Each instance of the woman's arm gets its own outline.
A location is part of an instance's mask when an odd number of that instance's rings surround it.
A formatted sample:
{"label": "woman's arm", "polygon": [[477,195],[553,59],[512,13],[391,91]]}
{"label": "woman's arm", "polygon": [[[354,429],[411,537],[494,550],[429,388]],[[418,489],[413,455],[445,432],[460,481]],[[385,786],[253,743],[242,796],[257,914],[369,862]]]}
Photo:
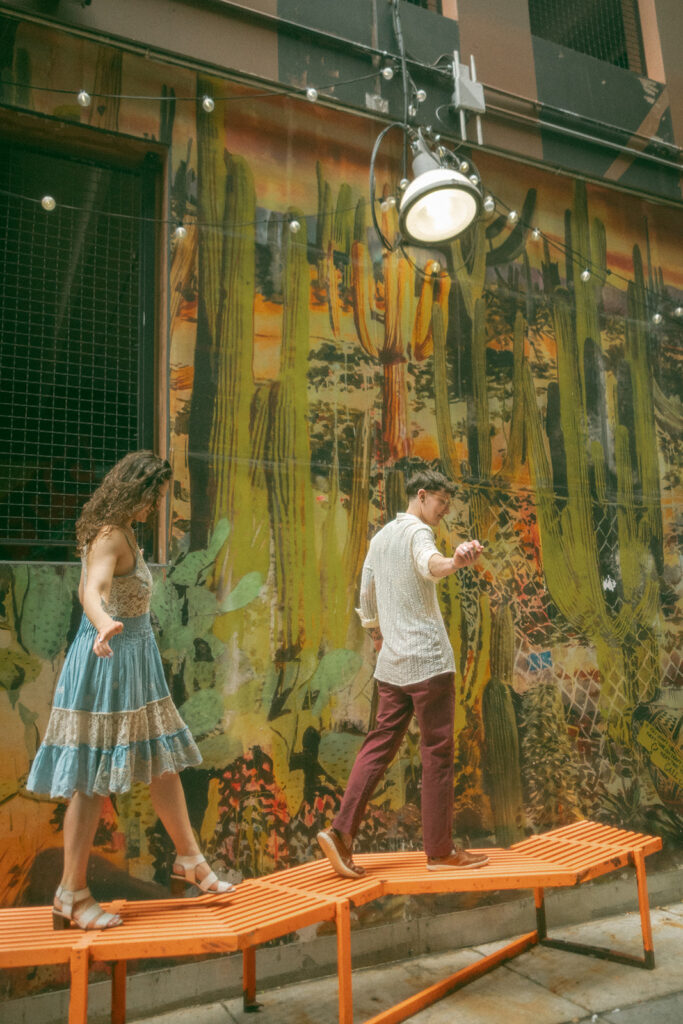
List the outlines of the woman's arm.
{"label": "woman's arm", "polygon": [[119,563],[126,560],[126,556],[130,554],[130,549],[121,530],[113,528],[99,534],[92,543],[88,551],[86,584],[83,593],[83,607],[86,615],[96,629],[98,634],[93,646],[94,653],[100,657],[111,657],[112,653],[109,641],[112,637],[123,630],[123,624],[113,619],[104,608],[110,596],[112,580]]}

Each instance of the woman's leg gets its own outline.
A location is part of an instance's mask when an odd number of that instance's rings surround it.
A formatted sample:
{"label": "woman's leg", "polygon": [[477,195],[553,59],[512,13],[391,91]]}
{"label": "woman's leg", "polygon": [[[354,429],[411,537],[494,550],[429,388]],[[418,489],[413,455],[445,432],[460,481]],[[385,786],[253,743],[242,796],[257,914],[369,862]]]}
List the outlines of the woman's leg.
{"label": "woman's leg", "polygon": [[61,884],[66,890],[75,891],[85,888],[88,863],[90,852],[101,815],[103,799],[100,795],[89,796],[80,792],[75,792],[66,810],[63,829],[64,837],[64,868]]}
{"label": "woman's leg", "polygon": [[[80,792],[75,792],[67,808],[64,819],[64,868],[60,884],[63,889],[73,893],[87,888],[87,868],[90,852],[101,815],[103,799],[100,795],[89,796]],[[72,918],[77,922],[82,913],[97,901],[91,896],[73,903]],[[114,915],[109,921],[109,927],[121,922],[119,915]],[[62,901],[56,896],[53,904],[58,910],[62,910]]]}
{"label": "woman's leg", "polygon": [[175,846],[177,853],[181,856],[196,856],[200,851],[191,826],[184,793],[178,773],[165,773],[161,775],[153,777],[150,784],[150,794],[155,809]]}
{"label": "woman's leg", "polygon": [[[175,846],[177,855],[181,857],[197,856],[201,853],[192,830],[183,789],[178,773],[165,773],[153,778],[150,785],[150,793],[154,807]],[[195,868],[197,880],[201,882],[211,871],[210,866],[204,861]],[[216,891],[219,883],[214,883],[211,889]]]}

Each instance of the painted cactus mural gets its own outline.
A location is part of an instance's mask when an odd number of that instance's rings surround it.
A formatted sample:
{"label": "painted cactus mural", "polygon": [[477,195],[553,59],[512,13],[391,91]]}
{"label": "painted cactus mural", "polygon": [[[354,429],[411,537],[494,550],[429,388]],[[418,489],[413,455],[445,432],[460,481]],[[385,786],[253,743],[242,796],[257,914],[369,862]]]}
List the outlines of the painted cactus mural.
{"label": "painted cactus mural", "polygon": [[[622,392],[615,442],[610,438],[600,355],[599,290],[605,274],[605,239],[603,226],[596,220],[590,237],[584,185],[577,184],[571,237],[580,237],[587,260],[598,265],[597,284],[582,281],[579,271],[574,272],[574,310],[566,293],[557,288],[552,297],[558,357],[557,383],[549,388],[546,430],[557,442],[546,451],[530,373],[525,378],[530,458],[537,499],[544,569],[550,592],[559,609],[595,646],[601,673],[601,708],[613,739],[629,743],[631,715],[638,701],[652,698],[658,687],[655,629],[660,606],[656,555],[661,531],[658,478],[652,467],[657,455],[652,393],[648,377],[644,335],[637,318],[642,315],[642,272],[636,255],[636,280],[628,288],[627,357],[622,365],[627,382]],[[612,548],[609,568],[616,578],[606,576],[597,527],[616,514],[619,545]],[[631,433],[623,420],[635,403],[638,407],[638,426],[631,415]],[[642,490],[639,500],[634,493],[633,478],[640,478]],[[608,464],[614,450],[613,470]]]}
{"label": "painted cactus mural", "polygon": [[[456,659],[458,827],[485,846],[586,814],[675,837],[683,804],[683,771],[679,748],[681,669],[675,638],[680,612],[680,370],[668,334],[653,333],[654,296],[666,312],[683,301],[683,280],[674,259],[678,214],[648,206],[649,236],[643,234],[641,208],[597,185],[572,192],[569,180],[481,155],[481,173],[500,196],[516,195],[521,223],[483,222],[439,269],[428,262],[421,277],[399,252],[382,254],[368,231],[367,160],[358,145],[359,121],[347,113],[325,111],[324,133],[312,105],[287,97],[251,99],[248,89],[127,55],[123,61],[82,40],[83,79],[120,81],[124,95],[216,95],[213,113],[191,104],[119,104],[104,113],[109,132],[162,140],[169,147],[173,219],[184,220],[186,237],[174,240],[170,272],[169,421],[175,477],[171,505],[171,565],[155,569],[154,616],[168,683],[197,737],[205,763],[185,778],[194,826],[216,867],[252,875],[314,856],[315,830],[331,820],[373,710],[373,651],[354,614],[356,591],[368,540],[405,498],[404,475],[419,458],[443,466],[458,484],[451,517],[438,535],[444,550],[475,531],[486,544],[480,566],[444,581],[439,590]],[[78,609],[75,598],[78,570],[45,565],[3,567],[0,576],[0,729],[0,847],[4,903],[25,901],[57,862],[64,808],[21,791]],[[171,853],[149,802],[137,792],[108,808],[96,854],[123,890],[162,895]],[[419,846],[419,748],[412,733],[369,810],[359,841],[366,850]],[[64,98],[48,93],[54,71],[38,54],[58,45],[47,28],[25,26],[9,41],[10,102],[54,117]],[[532,214],[547,240],[534,243],[527,231]],[[339,140],[353,141],[342,164],[337,157]],[[584,259],[557,259],[565,244]],[[41,90],[22,89],[23,71]]]}

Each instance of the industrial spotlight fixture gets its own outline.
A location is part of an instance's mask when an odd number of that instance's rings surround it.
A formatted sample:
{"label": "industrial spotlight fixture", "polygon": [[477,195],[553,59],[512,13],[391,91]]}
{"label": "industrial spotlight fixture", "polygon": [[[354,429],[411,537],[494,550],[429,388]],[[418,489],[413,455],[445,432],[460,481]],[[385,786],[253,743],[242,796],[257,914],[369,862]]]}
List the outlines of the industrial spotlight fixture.
{"label": "industrial spotlight fixture", "polygon": [[370,164],[370,204],[374,226],[384,246],[389,249],[396,247],[384,236],[376,216],[375,165],[378,149],[385,135],[393,128],[400,128],[412,153],[413,181],[403,179],[401,183],[402,193],[398,201],[400,244],[433,247],[450,243],[464,233],[484,210],[484,200],[479,178],[471,164],[463,164],[455,154],[439,144],[439,137],[430,135],[429,129],[406,127],[402,122],[393,122],[382,131],[375,142]]}
{"label": "industrial spotlight fixture", "polygon": [[428,145],[419,128],[410,143],[413,154],[413,179],[404,190],[399,207],[399,229],[405,242],[418,245],[436,245],[454,240],[470,227],[483,208],[483,197],[476,174],[469,177],[444,162],[451,155],[442,147],[435,153]]}
{"label": "industrial spotlight fixture", "polygon": [[[419,104],[425,101],[427,92],[416,85],[408,68],[401,21],[400,0],[390,0],[395,38],[398,49],[403,91],[403,118],[388,125],[379,133],[373,148],[370,164],[370,206],[374,226],[383,246],[391,251],[404,245],[436,248],[447,245],[464,233],[490,204],[485,203],[479,175],[467,160],[463,160],[441,143],[440,136],[432,133],[431,129],[409,123],[416,117]],[[383,198],[382,211],[398,202],[398,239],[391,241],[385,237],[377,218],[375,188],[375,163],[380,145],[386,134],[395,127],[403,131],[403,164],[399,193]],[[478,143],[482,144],[480,115],[485,111],[483,87],[477,82],[473,58],[469,69],[461,64],[456,50],[453,55],[452,73],[454,82],[453,107],[459,113],[462,139],[466,141],[466,118],[473,113],[476,117]],[[412,157],[413,181],[406,178],[409,150]]]}

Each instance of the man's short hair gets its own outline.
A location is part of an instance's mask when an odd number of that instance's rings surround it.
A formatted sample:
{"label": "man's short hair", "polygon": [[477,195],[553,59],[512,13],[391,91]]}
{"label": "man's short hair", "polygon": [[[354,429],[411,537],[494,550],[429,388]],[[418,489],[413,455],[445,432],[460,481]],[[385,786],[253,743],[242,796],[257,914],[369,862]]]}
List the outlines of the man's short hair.
{"label": "man's short hair", "polygon": [[451,496],[455,493],[456,488],[452,481],[439,471],[429,468],[425,468],[412,473],[406,483],[406,492],[409,499],[416,497],[419,490],[423,489],[430,492],[445,491]]}

